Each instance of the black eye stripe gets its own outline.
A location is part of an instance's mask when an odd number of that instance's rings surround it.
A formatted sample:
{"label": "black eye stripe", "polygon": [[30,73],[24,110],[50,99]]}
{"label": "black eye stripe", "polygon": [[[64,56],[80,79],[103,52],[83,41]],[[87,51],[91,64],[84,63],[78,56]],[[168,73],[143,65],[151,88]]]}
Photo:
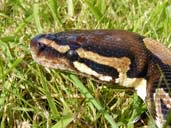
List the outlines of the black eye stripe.
{"label": "black eye stripe", "polygon": [[79,62],[83,63],[89,67],[93,70],[100,74],[101,74],[113,77],[114,78],[118,78],[119,74],[116,69],[109,66],[104,65],[100,64],[97,63],[88,59],[84,58],[80,58],[79,61]]}
{"label": "black eye stripe", "polygon": [[59,52],[53,48],[51,47],[49,47],[45,45],[43,47],[39,47],[39,48],[38,52],[39,50],[38,55],[45,56],[49,58],[54,58],[65,57],[65,55],[64,54]]}

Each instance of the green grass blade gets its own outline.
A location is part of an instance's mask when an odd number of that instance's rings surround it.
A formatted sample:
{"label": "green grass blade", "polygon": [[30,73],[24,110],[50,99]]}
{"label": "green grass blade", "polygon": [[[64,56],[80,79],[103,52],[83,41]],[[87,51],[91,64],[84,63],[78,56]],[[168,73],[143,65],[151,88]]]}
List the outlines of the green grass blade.
{"label": "green grass blade", "polygon": [[100,20],[102,16],[101,12],[100,12],[99,8],[95,7],[90,1],[86,0],[85,1],[85,2],[88,6],[98,21],[99,20]]}
{"label": "green grass blade", "polygon": [[98,0],[97,3],[98,8],[99,6],[99,10],[100,10],[102,14],[104,14],[106,7],[105,0]]}
{"label": "green grass blade", "polygon": [[49,8],[52,14],[52,15],[54,22],[55,28],[57,29],[60,24],[60,28],[62,26],[62,22],[58,16],[58,1],[54,0],[49,0],[47,5],[48,5]]}
{"label": "green grass blade", "polygon": [[27,25],[31,20],[32,22],[33,16],[34,15],[31,15],[29,16],[21,23],[20,24],[16,29],[15,32],[15,34],[19,33],[23,28],[27,27]]}
{"label": "green grass blade", "polygon": [[64,128],[74,120],[74,116],[72,115],[68,115],[63,117],[62,117],[60,121],[57,121],[59,122],[51,127],[53,128]]}
{"label": "green grass blade", "polygon": [[73,1],[71,0],[67,0],[68,4],[68,15],[69,17],[73,17],[74,13]]}
{"label": "green grass blade", "polygon": [[100,103],[95,100],[95,99],[89,92],[81,82],[75,75],[70,75],[71,81],[80,91],[86,98],[87,100],[88,98],[88,101],[94,105],[98,111],[99,111],[103,114],[106,119],[110,124],[112,127],[112,128],[116,128],[118,127],[116,123],[115,123],[113,119],[109,114],[104,108],[105,107],[102,107]]}
{"label": "green grass blade", "polygon": [[12,72],[14,70],[12,69],[16,69],[14,68],[23,60],[22,56],[21,58],[16,59],[12,64],[9,69],[6,70],[4,74],[3,73],[1,77],[0,75],[0,79],[4,80],[6,76]]}
{"label": "green grass blade", "polygon": [[59,115],[59,113],[56,107],[56,105],[51,95],[51,91],[50,93],[47,82],[45,77],[39,72],[39,76],[40,76],[43,88],[45,92],[46,97],[51,111],[53,116],[54,117],[58,117]]}
{"label": "green grass blade", "polygon": [[33,7],[33,14],[36,27],[39,33],[42,33],[42,29],[39,17],[39,4],[34,4]]}

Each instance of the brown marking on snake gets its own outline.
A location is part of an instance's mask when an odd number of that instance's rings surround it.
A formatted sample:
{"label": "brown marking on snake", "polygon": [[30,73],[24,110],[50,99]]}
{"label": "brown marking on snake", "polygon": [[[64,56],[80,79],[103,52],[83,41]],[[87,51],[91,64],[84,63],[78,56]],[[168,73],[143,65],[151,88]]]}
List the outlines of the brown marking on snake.
{"label": "brown marking on snake", "polygon": [[71,48],[67,45],[64,45],[62,46],[58,44],[54,41],[47,39],[42,38],[42,39],[39,40],[39,42],[43,44],[56,50],[61,53],[65,53]]}
{"label": "brown marking on snake", "polygon": [[106,65],[114,68],[118,70],[118,72],[126,73],[129,69],[129,66],[131,63],[130,59],[126,57],[116,58],[118,57],[106,57],[90,51],[85,50],[81,48],[77,49],[76,51],[81,58],[87,58],[91,60],[100,64]]}
{"label": "brown marking on snake", "polygon": [[155,55],[159,58],[160,58],[163,63],[166,64],[171,64],[171,51],[159,42],[153,39],[148,38],[144,38],[143,40],[145,45],[147,48],[148,49]]}

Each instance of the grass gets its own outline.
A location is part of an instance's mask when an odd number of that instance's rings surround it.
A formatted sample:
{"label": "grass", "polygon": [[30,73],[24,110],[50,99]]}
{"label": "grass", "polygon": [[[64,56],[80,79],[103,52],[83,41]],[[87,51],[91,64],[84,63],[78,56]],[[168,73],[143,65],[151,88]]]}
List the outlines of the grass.
{"label": "grass", "polygon": [[[34,127],[51,127],[55,128],[68,127],[66,128],[77,127],[83,128],[85,127],[92,128],[122,127],[120,128],[134,127],[132,123],[135,117],[146,111],[145,104],[141,101],[133,90],[115,87],[115,85],[104,85],[100,83],[97,83],[89,78],[86,78],[79,76],[79,79],[71,74],[45,68],[39,65],[32,60],[29,48],[29,42],[36,34],[41,33],[56,32],[77,29],[123,29],[136,32],[149,37],[159,40],[168,47],[171,41],[171,2],[168,0],[153,0],[153,2],[134,0],[65,0],[45,0],[36,2],[28,0],[2,0],[0,3],[0,73],[0,125],[1,128],[20,126],[21,127],[27,126]],[[148,123],[151,127],[152,123]]]}

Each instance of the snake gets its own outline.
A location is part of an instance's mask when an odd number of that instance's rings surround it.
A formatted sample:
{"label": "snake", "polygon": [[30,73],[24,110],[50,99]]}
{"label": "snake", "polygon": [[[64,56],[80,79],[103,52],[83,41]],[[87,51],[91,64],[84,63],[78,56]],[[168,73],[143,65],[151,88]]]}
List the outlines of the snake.
{"label": "snake", "polygon": [[39,34],[33,38],[30,42],[30,49],[33,59],[38,63],[46,67],[60,70],[73,72],[80,75],[85,75],[96,79],[99,81],[119,84],[121,86],[128,88],[134,88],[140,98],[147,104],[147,108],[149,112],[155,120],[156,124],[159,128],[166,126],[171,126],[171,122],[168,121],[171,110],[171,51],[158,41],[141,35],[134,32],[130,32],[125,30],[72,30],[70,31],[66,31],[54,33]]}

